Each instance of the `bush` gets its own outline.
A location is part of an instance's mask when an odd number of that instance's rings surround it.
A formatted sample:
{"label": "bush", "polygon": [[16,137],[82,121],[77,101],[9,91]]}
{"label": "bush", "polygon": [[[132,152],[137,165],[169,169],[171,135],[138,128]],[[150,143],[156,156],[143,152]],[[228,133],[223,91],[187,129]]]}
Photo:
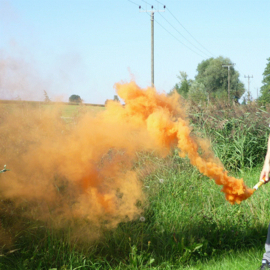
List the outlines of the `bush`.
{"label": "bush", "polygon": [[80,96],[78,95],[71,95],[69,98],[69,102],[72,103],[82,103],[82,100]]}

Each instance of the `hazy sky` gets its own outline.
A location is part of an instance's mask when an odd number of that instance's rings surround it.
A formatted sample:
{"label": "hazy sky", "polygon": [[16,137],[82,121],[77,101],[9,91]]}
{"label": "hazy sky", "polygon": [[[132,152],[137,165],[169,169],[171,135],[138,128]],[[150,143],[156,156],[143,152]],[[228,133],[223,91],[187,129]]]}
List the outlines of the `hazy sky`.
{"label": "hazy sky", "polygon": [[[0,83],[2,87],[1,98],[18,97],[32,99],[42,99],[44,89],[54,99],[58,97],[66,101],[71,94],[78,94],[87,103],[104,103],[106,99],[113,98],[115,91],[113,87],[116,82],[129,81],[132,77],[142,87],[150,86],[151,80],[151,29],[149,13],[139,12],[138,4],[144,9],[151,9],[143,0],[38,0],[0,0]],[[159,92],[169,92],[178,81],[177,76],[180,71],[186,71],[190,79],[195,77],[197,66],[201,61],[211,57],[229,57],[235,65],[235,69],[240,72],[240,80],[248,87],[248,82],[244,75],[253,75],[250,86],[253,97],[257,98],[257,88],[261,87],[262,76],[270,53],[270,0],[164,0],[159,2],[166,4],[166,12],[155,14],[155,85]],[[148,3],[154,5],[155,9],[164,9],[156,0],[147,0]],[[3,93],[3,88],[12,90],[12,94]]]}

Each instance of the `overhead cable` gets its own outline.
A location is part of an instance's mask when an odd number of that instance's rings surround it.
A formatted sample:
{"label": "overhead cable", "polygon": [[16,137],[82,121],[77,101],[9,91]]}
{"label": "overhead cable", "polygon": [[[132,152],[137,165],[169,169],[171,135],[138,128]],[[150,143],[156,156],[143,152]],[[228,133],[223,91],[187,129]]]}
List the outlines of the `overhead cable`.
{"label": "overhead cable", "polygon": [[192,35],[180,22],[172,13],[167,7],[168,12],[175,18],[175,19],[182,27],[197,43],[209,53],[214,57],[216,57],[206,48]]}
{"label": "overhead cable", "polygon": [[207,54],[191,42],[179,31],[161,14],[159,14],[173,29],[174,27],[174,30],[178,32],[187,42],[193,46],[199,51],[208,57],[209,57],[209,54]]}
{"label": "overhead cable", "polygon": [[130,2],[138,6],[140,6],[140,5],[130,0],[127,0]]}
{"label": "overhead cable", "polygon": [[[215,57],[213,53],[211,52],[206,48],[186,29],[180,22],[176,17],[176,15],[175,17],[167,6],[166,9],[171,15],[180,25],[196,42],[209,53],[214,57]],[[164,5],[164,4],[157,0],[154,0],[160,4]]]}
{"label": "overhead cable", "polygon": [[[153,20],[168,33],[173,37],[180,43],[185,47],[194,53],[203,58],[205,58],[205,56],[204,56],[199,53],[195,51],[191,48],[185,44],[169,31],[163,26],[155,19]],[[141,6],[136,3],[130,0],[127,0],[130,2],[140,7]],[[150,5],[149,3],[144,0],[141,0],[144,2],[149,5]],[[150,14],[146,13],[148,16],[152,16]],[[143,9],[142,6],[141,9]],[[195,46],[194,44],[193,46]]]}
{"label": "overhead cable", "polygon": [[180,43],[187,48],[199,56],[201,56],[202,58],[206,58],[189,47],[181,41],[170,32],[164,27],[155,19],[155,22],[167,32],[173,37]]}

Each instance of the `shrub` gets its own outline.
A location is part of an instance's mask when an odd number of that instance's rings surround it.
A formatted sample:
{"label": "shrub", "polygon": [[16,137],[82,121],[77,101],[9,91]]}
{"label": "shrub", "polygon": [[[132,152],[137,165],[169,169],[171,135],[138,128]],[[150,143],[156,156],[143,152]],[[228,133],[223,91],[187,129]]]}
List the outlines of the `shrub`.
{"label": "shrub", "polygon": [[80,96],[78,95],[71,95],[69,98],[69,102],[72,103],[82,103],[82,100]]}

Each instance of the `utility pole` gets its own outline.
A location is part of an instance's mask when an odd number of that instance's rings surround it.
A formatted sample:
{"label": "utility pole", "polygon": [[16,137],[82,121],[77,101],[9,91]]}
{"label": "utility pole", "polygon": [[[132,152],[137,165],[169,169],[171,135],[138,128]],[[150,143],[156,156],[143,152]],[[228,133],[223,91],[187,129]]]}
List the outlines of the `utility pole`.
{"label": "utility pole", "polygon": [[[249,96],[251,96],[250,91],[250,79],[253,78],[253,75],[249,76],[248,74],[248,76],[244,75],[244,78],[248,78],[248,100],[251,101],[251,97]],[[258,96],[258,91],[257,94]]]}
{"label": "utility pole", "polygon": [[140,12],[150,12],[151,14],[151,84],[153,88],[154,86],[154,13],[157,12],[165,12],[165,10],[166,6],[164,4],[164,9],[162,10],[154,10],[154,6],[152,4],[151,9],[152,10],[141,10],[141,6],[139,6]]}
{"label": "utility pole", "polygon": [[236,63],[231,63],[229,64],[222,64],[222,67],[224,67],[228,68],[228,103],[230,103],[230,67],[234,66],[235,64]]}

